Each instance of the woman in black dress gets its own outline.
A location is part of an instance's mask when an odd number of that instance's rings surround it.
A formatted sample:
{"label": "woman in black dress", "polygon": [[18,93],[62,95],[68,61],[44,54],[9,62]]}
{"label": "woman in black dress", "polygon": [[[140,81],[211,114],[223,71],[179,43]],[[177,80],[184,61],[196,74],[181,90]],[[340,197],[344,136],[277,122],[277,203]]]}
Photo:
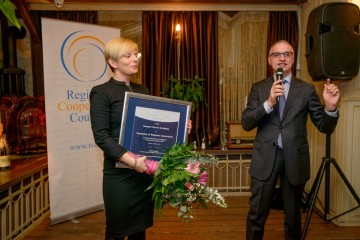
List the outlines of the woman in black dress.
{"label": "woman in black dress", "polygon": [[[106,217],[106,225],[105,240],[125,239],[127,235],[129,240],[145,240],[145,230],[153,225],[153,212],[152,191],[145,191],[152,181],[152,177],[147,174],[148,169],[145,163],[146,156],[135,158],[122,146],[118,144],[124,102],[125,92],[129,91],[138,93],[149,94],[149,90],[144,86],[131,82],[132,76],[138,72],[139,63],[138,54],[138,47],[136,43],[131,40],[123,38],[116,38],[108,42],[105,46],[104,54],[105,58],[113,73],[113,77],[107,82],[92,88],[90,95],[90,106],[91,126],[96,144],[101,148],[104,153],[103,178],[103,195]],[[128,168],[116,168],[117,161],[125,164]]]}

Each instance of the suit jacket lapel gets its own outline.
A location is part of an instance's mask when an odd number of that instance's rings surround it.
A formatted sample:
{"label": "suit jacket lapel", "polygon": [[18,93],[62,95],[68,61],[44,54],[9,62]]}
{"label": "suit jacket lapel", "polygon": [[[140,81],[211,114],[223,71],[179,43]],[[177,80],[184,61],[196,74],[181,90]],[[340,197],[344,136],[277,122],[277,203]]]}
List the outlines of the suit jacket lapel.
{"label": "suit jacket lapel", "polygon": [[287,111],[291,108],[291,106],[297,97],[299,93],[300,89],[301,83],[298,78],[293,77],[291,80],[289,91],[286,101],[283,114],[283,120],[286,116]]}

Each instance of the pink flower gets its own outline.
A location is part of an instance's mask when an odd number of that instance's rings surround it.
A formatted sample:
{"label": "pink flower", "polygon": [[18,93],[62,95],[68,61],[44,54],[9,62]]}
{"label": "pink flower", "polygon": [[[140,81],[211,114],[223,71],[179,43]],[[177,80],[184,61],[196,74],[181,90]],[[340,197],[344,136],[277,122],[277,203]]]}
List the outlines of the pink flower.
{"label": "pink flower", "polygon": [[192,184],[188,182],[189,183],[185,183],[186,190],[187,188],[189,191],[193,191],[194,189],[194,185],[192,185]]}
{"label": "pink flower", "polygon": [[186,168],[185,169],[189,172],[197,174],[200,172],[200,167],[199,169],[200,164],[199,162],[195,163],[196,164],[189,162]]}
{"label": "pink flower", "polygon": [[158,161],[150,160],[146,160],[145,162],[148,169],[148,174],[154,174],[156,171],[158,167],[159,162]]}
{"label": "pink flower", "polygon": [[199,179],[198,178],[198,183],[203,185],[205,186],[207,182],[208,173],[204,171],[204,172],[201,173]]}

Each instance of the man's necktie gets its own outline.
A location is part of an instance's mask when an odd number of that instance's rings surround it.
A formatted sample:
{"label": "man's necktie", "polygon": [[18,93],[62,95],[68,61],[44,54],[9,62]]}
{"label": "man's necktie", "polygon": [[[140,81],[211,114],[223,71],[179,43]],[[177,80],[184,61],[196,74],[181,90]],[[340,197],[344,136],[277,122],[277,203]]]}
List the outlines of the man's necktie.
{"label": "man's necktie", "polygon": [[282,95],[281,97],[280,95],[279,102],[279,108],[280,120],[282,120],[284,108],[286,100],[284,95]]}
{"label": "man's necktie", "polygon": [[[282,120],[284,108],[286,100],[285,95],[285,94],[281,96],[280,95],[279,102],[279,112],[280,120]],[[282,147],[282,141],[281,134],[280,132],[278,139],[278,145],[281,149]],[[283,82],[284,86],[287,82],[285,79]]]}

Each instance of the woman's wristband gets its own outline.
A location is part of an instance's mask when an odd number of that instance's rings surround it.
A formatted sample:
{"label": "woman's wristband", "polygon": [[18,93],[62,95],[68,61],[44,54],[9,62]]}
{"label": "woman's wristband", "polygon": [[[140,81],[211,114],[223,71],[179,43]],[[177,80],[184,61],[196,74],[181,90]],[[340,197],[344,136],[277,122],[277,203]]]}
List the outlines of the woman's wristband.
{"label": "woman's wristband", "polygon": [[137,164],[137,158],[134,158],[134,164],[130,166],[131,169],[135,169],[135,168]]}

